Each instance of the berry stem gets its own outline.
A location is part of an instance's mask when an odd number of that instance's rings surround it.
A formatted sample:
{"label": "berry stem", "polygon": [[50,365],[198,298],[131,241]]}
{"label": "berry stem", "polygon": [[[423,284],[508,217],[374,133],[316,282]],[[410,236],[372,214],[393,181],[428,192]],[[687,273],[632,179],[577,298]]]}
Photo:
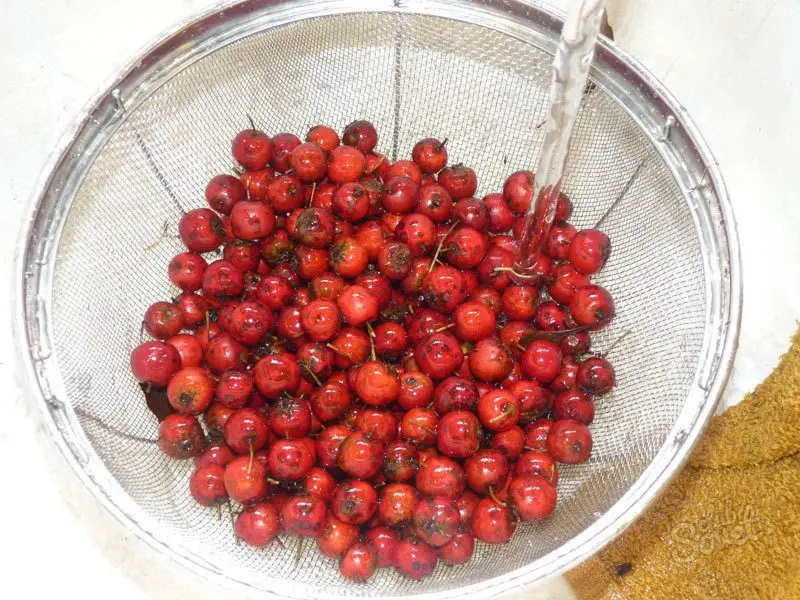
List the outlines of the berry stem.
{"label": "berry stem", "polygon": [[416,428],[417,427],[429,435],[435,436],[437,435],[436,431],[433,430],[425,426],[415,423]]}
{"label": "berry stem", "polygon": [[378,161],[370,170],[365,172],[365,175],[370,175],[377,170],[378,167],[384,162],[386,158],[385,156],[381,156],[381,157]]}
{"label": "berry stem", "polygon": [[314,197],[317,187],[317,183],[315,180],[312,185],[312,191],[310,196],[309,199],[307,207],[311,207],[313,202]]}
{"label": "berry stem", "polygon": [[153,249],[159,245],[167,235],[169,223],[165,220],[162,232],[155,241],[148,245],[144,249],[145,251],[149,251]]}
{"label": "berry stem", "polygon": [[370,356],[372,361],[376,361],[376,354],[374,342],[375,334],[374,330],[369,322],[365,323],[369,335],[370,341]]}
{"label": "berry stem", "polygon": [[503,506],[506,506],[506,503],[499,498],[494,490],[492,486],[489,486],[488,491],[490,497],[497,503]]}
{"label": "berry stem", "polygon": [[511,404],[507,404],[503,410],[500,414],[488,420],[488,423],[492,424],[504,418],[510,414],[513,415],[516,411],[515,407]]}
{"label": "berry stem", "polygon": [[256,131],[256,128],[253,120],[251,116],[252,115],[246,114],[246,116],[249,122],[251,129],[251,131]]}
{"label": "berry stem", "polygon": [[599,356],[604,359],[615,349],[615,347],[619,344],[632,333],[629,329],[620,335],[611,345],[605,352]]}
{"label": "berry stem", "polygon": [[607,319],[594,325],[585,325],[557,331],[547,331],[537,330],[529,332],[522,336],[518,344],[523,350],[527,349],[527,344],[537,340],[544,340],[557,342],[564,337],[585,331],[602,324],[608,323],[611,319]]}
{"label": "berry stem", "polygon": [[326,346],[337,354],[349,360],[352,360],[350,356],[347,353],[330,343],[327,343]]}
{"label": "berry stem", "polygon": [[303,362],[298,363],[301,365],[312,378],[316,384],[317,386],[321,386],[322,384],[319,378],[309,366]]}
{"label": "berry stem", "polygon": [[430,266],[428,270],[428,274],[432,271],[434,266],[437,264],[439,256],[442,250],[444,244],[446,240],[455,228],[460,224],[459,220],[455,221],[442,238],[438,245]]}
{"label": "berry stem", "polygon": [[437,148],[437,152],[441,152],[444,147],[445,147],[449,140],[450,139],[446,138],[441,142],[440,142]]}
{"label": "berry stem", "polygon": [[441,327],[435,330],[434,329],[434,333],[440,333],[450,329],[454,327],[455,325],[456,324],[452,323],[451,324]]}
{"label": "berry stem", "polygon": [[507,272],[511,273],[515,277],[522,279],[534,279],[538,277],[536,274],[530,275],[521,274],[512,267],[495,266],[492,272]]}
{"label": "berry stem", "polygon": [[252,444],[252,440],[248,440],[249,454],[248,475],[252,474],[251,473],[254,459],[254,452]]}

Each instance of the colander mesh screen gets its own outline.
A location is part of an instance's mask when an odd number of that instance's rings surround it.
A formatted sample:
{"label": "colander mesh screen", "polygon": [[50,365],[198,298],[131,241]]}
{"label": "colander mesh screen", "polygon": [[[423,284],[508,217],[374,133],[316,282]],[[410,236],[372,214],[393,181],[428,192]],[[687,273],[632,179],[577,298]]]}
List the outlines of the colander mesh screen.
{"label": "colander mesh screen", "polygon": [[357,118],[371,119],[379,129],[381,150],[407,156],[415,140],[432,135],[447,139],[452,162],[466,162],[479,173],[479,194],[500,191],[508,173],[533,166],[541,143],[551,56],[532,45],[481,26],[422,15],[362,14],[334,16],[289,24],[224,47],[182,71],[132,111],[100,153],[78,191],[60,242],[54,276],[53,321],[56,356],[68,396],[89,442],[130,497],[193,551],[234,579],[297,596],[316,594],[391,595],[439,591],[486,580],[536,561],[585,529],[624,494],[656,454],[680,411],[695,372],[704,330],[705,288],[700,246],[690,212],[668,169],[634,121],[600,88],[588,94],[577,125],[565,189],[575,202],[575,226],[591,226],[619,194],[643,158],[647,162],[628,193],[603,224],[613,243],[612,258],[598,280],[614,294],[619,312],[614,324],[595,339],[595,348],[602,351],[625,330],[632,334],[612,352],[620,386],[599,404],[593,430],[596,451],[587,465],[561,468],[558,510],[545,524],[522,526],[508,546],[477,546],[475,558],[465,566],[440,568],[424,582],[413,582],[384,569],[367,586],[343,582],[334,561],[321,557],[309,541],[298,563],[295,541],[258,550],[236,544],[229,519],[192,502],[187,483],[192,464],[166,460],[153,443],[157,427],[128,368],[129,351],[138,343],[140,317],[151,302],[177,294],[166,278],[166,264],[182,247],[176,236],[179,204],[189,208],[204,206],[203,189],[210,176],[231,170],[230,141],[250,114],[264,131],[302,133],[320,121],[338,128]]}

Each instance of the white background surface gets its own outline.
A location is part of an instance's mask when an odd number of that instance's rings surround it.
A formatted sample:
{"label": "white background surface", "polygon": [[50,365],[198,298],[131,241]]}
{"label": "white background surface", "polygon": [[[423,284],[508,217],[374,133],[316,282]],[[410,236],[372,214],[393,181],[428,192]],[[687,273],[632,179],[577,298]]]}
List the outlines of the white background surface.
{"label": "white background surface", "polygon": [[[795,0],[610,0],[610,15],[619,42],[661,78],[690,111],[715,152],[727,182],[739,224],[745,280],[744,319],[739,353],[724,403],[733,403],[768,373],[786,347],[800,312],[800,280],[795,263],[800,255],[800,203],[797,199],[797,158],[800,154],[800,94],[795,80],[800,73],[800,8]],[[12,337],[7,325],[0,337],[0,381],[4,395],[0,432],[0,470],[4,483],[0,499],[0,562],[3,566],[3,596],[28,598],[72,594],[91,599],[110,596],[122,600],[241,597],[214,588],[163,559],[124,531],[77,482],[42,433],[37,416],[19,385]],[[4,0],[0,28],[0,117],[0,181],[3,213],[0,223],[0,272],[10,281],[17,232],[34,183],[49,152],[91,94],[147,42],[170,25],[210,4],[209,0],[146,0],[110,2],[106,0]],[[568,598],[561,581],[526,597]],[[0,311],[11,316],[11,293],[0,295]]]}

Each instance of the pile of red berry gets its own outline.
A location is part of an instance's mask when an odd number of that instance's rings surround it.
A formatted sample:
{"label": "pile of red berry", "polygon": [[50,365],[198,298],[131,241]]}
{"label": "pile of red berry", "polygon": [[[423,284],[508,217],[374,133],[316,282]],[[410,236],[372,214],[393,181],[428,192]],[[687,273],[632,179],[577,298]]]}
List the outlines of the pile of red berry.
{"label": "pile of red berry", "polygon": [[521,227],[531,202],[532,172],[512,173],[501,192],[476,199],[477,174],[464,164],[448,167],[446,143],[427,138],[414,145],[411,160],[390,161],[375,151],[378,135],[370,122],[355,121],[341,135],[323,124],[308,131],[305,143],[292,134],[267,135],[253,128],[236,135],[232,155],[244,170],[214,177],[205,189],[209,207],[191,210],[180,219],[179,233],[188,250],[171,259],[167,275],[182,292],[173,302],[156,302],[145,312],[144,328],[156,341],[145,341],[132,352],[131,363],[135,378],[153,388],[165,388],[170,408],[160,424],[158,444],[170,458],[196,460],[189,491],[206,507],[233,500],[244,506],[235,521],[235,534],[253,546],[265,546],[282,533],[314,537],[323,555],[339,559],[343,576],[360,582],[369,578],[377,567],[391,566],[415,580],[430,574],[439,559],[450,565],[469,560],[475,541],[507,543],[519,521],[537,521],[549,516],[556,504],[557,463],[580,463],[590,458],[593,397],[608,393],[615,384],[613,368],[604,357],[581,358],[590,348],[589,331],[604,327],[615,313],[611,295],[588,279],[602,268],[609,253],[609,239],[597,229],[578,231],[567,222],[573,209],[566,195],[559,196],[556,220],[533,275],[521,280],[513,271],[518,252],[512,232]]}

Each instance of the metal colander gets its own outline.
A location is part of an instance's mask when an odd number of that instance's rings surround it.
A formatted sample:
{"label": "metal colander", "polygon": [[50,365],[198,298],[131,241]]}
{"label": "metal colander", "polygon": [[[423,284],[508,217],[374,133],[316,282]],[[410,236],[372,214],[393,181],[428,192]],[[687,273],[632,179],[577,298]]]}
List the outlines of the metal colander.
{"label": "metal colander", "polygon": [[612,352],[620,386],[599,404],[593,430],[596,450],[588,464],[561,467],[558,509],[542,524],[521,526],[507,546],[478,545],[473,560],[460,567],[441,567],[420,583],[383,569],[364,586],[343,581],[335,564],[310,548],[299,556],[293,543],[256,550],[236,543],[229,520],[195,504],[187,491],[192,462],[167,461],[154,444],[157,427],[128,368],[129,353],[139,340],[141,315],[151,302],[175,295],[166,276],[166,264],[182,247],[174,234],[182,209],[204,206],[203,189],[211,175],[231,170],[230,141],[251,115],[266,132],[303,132],[320,121],[338,128],[359,117],[376,123],[382,151],[406,157],[415,141],[428,136],[447,137],[451,160],[472,165],[479,175],[479,195],[500,190],[507,174],[534,165],[541,142],[552,57],[561,22],[544,9],[519,0],[250,1],[225,5],[175,30],[152,47],[91,104],[51,164],[30,213],[20,251],[18,339],[31,384],[52,434],[81,479],[118,518],[154,547],[207,576],[231,580],[262,591],[290,597],[384,596],[493,594],[561,572],[609,542],[640,513],[678,469],[709,418],[728,375],[738,331],[740,288],[737,239],[725,191],[714,162],[682,108],[638,65],[609,42],[599,47],[575,133],[564,189],[575,202],[574,225],[591,226],[616,199],[620,201],[602,225],[614,244],[613,256],[598,279],[616,298],[618,318],[594,340],[600,351],[626,330],[632,333]]}

